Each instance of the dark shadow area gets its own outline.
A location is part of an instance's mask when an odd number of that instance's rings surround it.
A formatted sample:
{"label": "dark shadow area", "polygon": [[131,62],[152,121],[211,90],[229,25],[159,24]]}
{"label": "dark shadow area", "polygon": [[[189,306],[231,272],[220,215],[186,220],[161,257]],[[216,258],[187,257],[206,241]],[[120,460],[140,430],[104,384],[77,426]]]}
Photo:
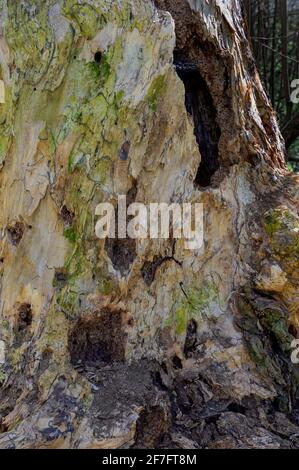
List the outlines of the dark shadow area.
{"label": "dark shadow area", "polygon": [[185,103],[187,111],[193,118],[194,126],[194,131],[201,156],[201,162],[195,180],[196,185],[202,187],[208,187],[211,183],[211,178],[220,166],[218,158],[218,144],[221,132],[216,120],[217,114],[212,98],[206,83],[195,65],[175,57],[175,66],[178,75],[183,82],[185,87]]}
{"label": "dark shadow area", "polygon": [[134,448],[141,448],[152,449],[157,447],[162,440],[170,425],[170,419],[165,410],[162,406],[156,405],[158,406],[152,406],[145,410],[141,412],[140,416],[137,422],[136,429],[136,439],[135,443]]}
{"label": "dark shadow area", "polygon": [[190,358],[196,350],[197,342],[197,324],[195,320],[191,319],[188,324],[187,329],[185,342],[184,349],[184,355],[186,358]]}
{"label": "dark shadow area", "polygon": [[123,330],[122,325],[122,317],[123,315],[121,311],[112,311],[107,308],[95,315],[89,315],[78,320],[70,333],[68,342],[72,365],[81,364],[87,364],[92,365],[98,363],[111,363],[124,360],[125,354],[125,347],[126,335]]}
{"label": "dark shadow area", "polygon": [[10,243],[14,246],[17,246],[20,242],[23,236],[25,228],[23,223],[21,222],[17,222],[13,225],[11,225],[7,226],[7,232]]}
{"label": "dark shadow area", "polygon": [[32,321],[32,309],[30,304],[28,303],[22,303],[18,308],[17,326],[17,330],[20,331],[24,330],[29,326],[31,325]]}
{"label": "dark shadow area", "polygon": [[102,55],[101,51],[97,51],[94,56],[94,61],[99,64],[101,63],[102,59]]}
{"label": "dark shadow area", "polygon": [[[135,239],[128,238],[118,238],[118,220],[116,216],[116,238],[107,238],[105,244],[105,248],[106,252],[112,263],[114,268],[120,272],[122,276],[128,273],[133,262],[136,257],[136,243]],[[136,196],[137,192],[137,186],[135,181],[132,188],[128,191],[126,201],[128,207],[131,203],[135,201]],[[131,218],[127,217],[127,224]]]}

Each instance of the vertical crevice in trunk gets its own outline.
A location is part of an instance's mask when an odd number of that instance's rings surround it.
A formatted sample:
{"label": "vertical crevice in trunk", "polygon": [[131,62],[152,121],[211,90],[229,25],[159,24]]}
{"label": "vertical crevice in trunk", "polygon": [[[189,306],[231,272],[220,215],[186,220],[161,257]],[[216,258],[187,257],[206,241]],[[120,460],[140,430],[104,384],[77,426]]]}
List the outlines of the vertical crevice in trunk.
{"label": "vertical crevice in trunk", "polygon": [[186,0],[177,0],[172,2],[168,0],[154,0],[157,8],[168,11],[171,15],[175,22],[176,44],[174,55],[174,64],[179,78],[183,81],[185,88],[185,103],[188,114],[192,116],[194,124],[194,132],[201,156],[201,161],[194,182],[195,186],[199,188],[208,187],[216,183],[215,173],[223,166],[227,166],[226,158],[221,147],[220,138],[223,138],[231,118],[226,115],[231,107],[228,88],[229,84],[228,72],[226,67],[224,58],[220,56],[213,43],[208,41],[198,16],[194,13]]}
{"label": "vertical crevice in trunk", "polygon": [[217,113],[214,105],[213,100],[206,83],[195,64],[190,63],[175,57],[175,62],[176,70],[185,87],[185,103],[187,111],[193,118],[194,126],[194,131],[201,156],[201,161],[194,181],[196,186],[202,187],[206,187],[210,185],[212,176],[220,167],[218,156],[218,144],[221,132],[216,121]]}

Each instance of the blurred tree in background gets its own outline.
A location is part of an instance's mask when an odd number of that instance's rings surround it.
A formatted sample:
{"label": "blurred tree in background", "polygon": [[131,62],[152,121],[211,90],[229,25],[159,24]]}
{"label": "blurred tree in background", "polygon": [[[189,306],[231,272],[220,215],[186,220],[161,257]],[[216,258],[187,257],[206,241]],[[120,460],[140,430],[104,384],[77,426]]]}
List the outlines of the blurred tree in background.
{"label": "blurred tree in background", "polygon": [[299,0],[243,0],[248,22],[248,30],[260,74],[273,105],[277,112],[281,130],[285,140],[288,162],[295,170],[299,172],[299,102],[299,82]]}

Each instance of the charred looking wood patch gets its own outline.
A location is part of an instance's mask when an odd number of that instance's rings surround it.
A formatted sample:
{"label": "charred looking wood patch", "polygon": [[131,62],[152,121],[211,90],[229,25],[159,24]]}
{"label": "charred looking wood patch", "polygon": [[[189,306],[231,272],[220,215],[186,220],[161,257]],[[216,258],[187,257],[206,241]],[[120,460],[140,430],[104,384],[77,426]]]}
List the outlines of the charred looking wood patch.
{"label": "charred looking wood patch", "polygon": [[23,236],[25,228],[23,223],[18,221],[15,224],[7,226],[7,232],[10,243],[15,246],[19,245],[20,242]]}
{"label": "charred looking wood patch", "polygon": [[107,239],[105,245],[106,251],[113,265],[113,267],[121,273],[121,275],[125,275],[129,270],[136,256],[136,243],[134,239],[127,238],[125,239],[116,238],[114,239]]}
{"label": "charred looking wood patch", "polygon": [[31,304],[27,303],[23,303],[18,306],[17,311],[17,331],[19,332],[24,330],[31,325],[32,321],[32,309]]}
{"label": "charred looking wood patch", "polygon": [[195,320],[191,319],[188,324],[184,348],[184,356],[187,358],[193,357],[192,356],[196,349],[197,341],[197,324]]}
{"label": "charred looking wood patch", "polygon": [[51,348],[47,348],[42,351],[41,358],[38,369],[38,374],[41,375],[47,370],[50,364],[52,356],[53,356],[53,351]]}
{"label": "charred looking wood patch", "polygon": [[[155,278],[156,272],[159,268],[161,266],[166,262],[169,261],[173,261],[179,265],[181,266],[182,265],[180,261],[178,261],[175,257],[175,248],[176,240],[172,239],[171,247],[172,251],[171,255],[167,256],[154,256],[152,261],[145,261],[141,269],[141,273],[145,283],[149,287],[153,282]],[[171,229],[172,231],[172,226]]]}
{"label": "charred looking wood patch", "polygon": [[125,352],[126,334],[123,329],[123,311],[113,311],[107,308],[95,314],[91,314],[81,318],[75,324],[69,335],[68,344],[72,365],[92,365],[104,363],[111,363],[124,360],[125,356]]}
{"label": "charred looking wood patch", "polygon": [[196,65],[190,63],[176,57],[175,63],[177,74],[183,82],[185,87],[185,103],[187,111],[193,118],[194,126],[194,132],[201,156],[201,162],[195,180],[195,185],[202,187],[206,187],[210,185],[212,176],[220,167],[218,156],[218,145],[221,132],[216,120],[217,114],[209,89],[205,81],[202,77]]}
{"label": "charred looking wood patch", "polygon": [[97,51],[94,56],[94,61],[98,64],[100,64],[102,60],[102,53],[101,51]]}
{"label": "charred looking wood patch", "polygon": [[183,368],[182,361],[176,354],[174,357],[173,355],[172,361],[173,367],[178,370]]}
{"label": "charred looking wood patch", "polygon": [[152,406],[142,412],[137,422],[136,429],[136,434],[135,443],[134,447],[139,448],[156,448],[161,442],[164,436],[168,430],[171,423],[171,419],[166,408],[162,406],[158,405],[156,406]]}
{"label": "charred looking wood patch", "polygon": [[66,205],[63,205],[60,210],[60,216],[64,223],[69,226],[72,225],[74,218],[74,213],[70,210],[68,209]]}
{"label": "charred looking wood patch", "polygon": [[153,261],[146,261],[143,265],[141,269],[141,273],[145,283],[148,286],[150,286],[154,280],[157,269],[162,265],[164,261],[170,260],[173,258],[169,257],[154,257]]}
{"label": "charred looking wood patch", "polygon": [[129,141],[125,141],[122,146],[119,152],[119,156],[120,160],[125,161],[128,159],[130,148],[131,145]]}
{"label": "charred looking wood patch", "polygon": [[[107,238],[105,244],[105,248],[114,268],[122,274],[120,275],[124,275],[128,273],[133,262],[137,255],[136,250],[136,240],[129,238],[118,238],[118,222],[116,217],[116,238]],[[137,187],[135,183],[132,188],[128,192],[126,201],[127,203],[127,207],[135,200],[137,192]],[[117,208],[116,213],[117,215],[118,210]]]}
{"label": "charred looking wood patch", "polygon": [[66,270],[65,269],[61,269],[59,270],[55,270],[55,272],[53,284],[55,287],[58,286],[62,286],[66,284],[68,280],[68,274]]}
{"label": "charred looking wood patch", "polygon": [[30,303],[23,302],[25,303],[17,303],[15,306],[14,338],[13,347],[17,348],[21,346],[25,342],[29,341],[31,333],[31,329],[30,327],[32,323],[33,316],[32,307]]}

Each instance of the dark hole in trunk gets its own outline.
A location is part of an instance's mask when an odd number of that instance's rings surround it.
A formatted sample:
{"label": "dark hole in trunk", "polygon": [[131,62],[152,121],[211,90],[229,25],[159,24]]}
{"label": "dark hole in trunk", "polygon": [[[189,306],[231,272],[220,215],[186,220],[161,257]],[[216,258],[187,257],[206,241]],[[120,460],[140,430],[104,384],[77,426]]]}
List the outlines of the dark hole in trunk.
{"label": "dark hole in trunk", "polygon": [[68,275],[66,271],[67,270],[57,270],[55,271],[54,280],[54,285],[60,284],[64,284],[66,283],[68,279]]}
{"label": "dark hole in trunk", "polygon": [[71,226],[73,222],[74,218],[74,213],[70,210],[68,209],[66,205],[63,205],[60,210],[60,216],[65,224],[69,226]]}
{"label": "dark hole in trunk", "polygon": [[[117,219],[118,207],[116,213],[116,238],[107,238],[105,244],[105,248],[108,255],[112,263],[114,268],[120,272],[122,276],[128,273],[134,260],[136,257],[136,241],[128,237],[126,238],[118,238],[118,217]],[[131,203],[135,201],[137,190],[136,182],[135,181],[132,187],[127,194],[126,202],[128,207]],[[127,224],[129,221],[131,217],[127,217]]]}
{"label": "dark hole in trunk", "polygon": [[181,359],[177,356],[174,356],[172,359],[173,367],[176,369],[181,369],[183,368]]}
{"label": "dark hole in trunk", "polygon": [[184,348],[184,354],[186,358],[190,358],[196,350],[197,342],[197,324],[195,320],[191,319],[189,323],[188,322],[186,337]]}
{"label": "dark hole in trunk", "polygon": [[12,245],[17,246],[20,242],[23,236],[25,227],[24,228],[24,224],[21,222],[17,222],[13,225],[11,225],[7,227],[7,232],[9,240]]}
{"label": "dark hole in trunk", "polygon": [[102,59],[102,53],[101,51],[97,51],[94,56],[94,61],[99,64],[101,63]]}
{"label": "dark hole in trunk", "polygon": [[293,325],[289,325],[288,330],[289,333],[293,336],[295,337],[293,338],[297,338],[297,330],[295,326]]}
{"label": "dark hole in trunk", "polygon": [[32,309],[30,304],[28,303],[22,303],[18,308],[17,329],[19,332],[24,330],[29,326],[31,325],[32,321]]}
{"label": "dark hole in trunk", "polygon": [[195,180],[195,185],[202,187],[206,187],[210,185],[212,176],[220,168],[218,157],[218,144],[221,132],[216,120],[217,114],[211,94],[205,81],[202,77],[196,65],[188,62],[178,57],[175,57],[175,63],[177,74],[183,82],[185,87],[185,103],[187,111],[193,118],[194,126],[194,131],[201,156],[201,162]]}
{"label": "dark hole in trunk", "polygon": [[107,239],[105,246],[107,253],[112,263],[114,268],[124,275],[128,272],[136,256],[136,244],[134,239],[129,238],[125,239],[116,238],[114,239]]}
{"label": "dark hole in trunk", "polygon": [[95,315],[89,315],[78,320],[70,334],[68,342],[72,365],[81,364],[92,365],[98,363],[111,363],[115,361],[122,361],[125,357],[125,347],[126,335],[123,329],[122,318],[124,314],[120,311],[112,311],[107,308]]}
{"label": "dark hole in trunk", "polygon": [[241,404],[235,402],[228,405],[227,410],[228,411],[241,414],[245,414],[246,412],[246,407]]}

